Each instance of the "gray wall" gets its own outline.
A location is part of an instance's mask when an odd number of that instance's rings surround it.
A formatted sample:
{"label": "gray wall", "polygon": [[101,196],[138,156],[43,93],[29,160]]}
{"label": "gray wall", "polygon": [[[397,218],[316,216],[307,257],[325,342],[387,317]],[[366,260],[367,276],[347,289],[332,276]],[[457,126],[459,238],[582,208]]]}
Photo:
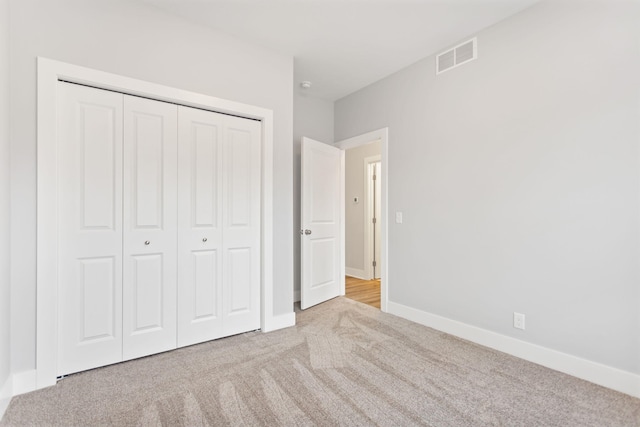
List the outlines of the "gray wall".
{"label": "gray wall", "polygon": [[291,313],[293,308],[293,279],[291,225],[292,221],[292,167],[293,63],[292,59],[211,31],[138,2],[118,0],[102,1],[72,0],[16,0],[11,2],[11,75],[12,143],[11,150],[12,184],[12,367],[14,372],[33,369],[35,364],[35,337],[36,167],[36,55],[227,99],[272,109],[275,120],[274,163],[274,314]]}
{"label": "gray wall", "polygon": [[[389,129],[389,214],[404,211],[404,223],[389,225],[389,299],[394,302],[637,374],[640,370],[639,201],[640,191],[640,57],[637,2],[573,2],[545,1],[478,34],[479,59],[436,77],[432,56],[335,103],[335,138],[339,140],[388,125]],[[512,312],[527,314],[526,331],[512,328]]]}
{"label": "gray wall", "polygon": [[0,406],[3,398],[2,389],[10,373],[10,231],[10,180],[9,99],[8,95],[9,87],[9,0],[0,0]]}
{"label": "gray wall", "polygon": [[301,137],[308,137],[331,145],[334,141],[333,136],[334,102],[308,96],[299,86],[299,82],[295,82],[294,91],[293,136],[293,150],[294,190],[293,211],[294,273],[294,289],[297,301],[299,300],[300,284],[300,237],[299,233],[300,227],[300,191]]}
{"label": "gray wall", "polygon": [[[366,196],[367,188],[365,180],[365,173],[364,158],[381,155],[381,142],[376,142],[347,150],[345,154],[345,265],[348,274],[348,269],[365,270],[365,230]],[[359,203],[354,203],[354,197],[359,197]]]}

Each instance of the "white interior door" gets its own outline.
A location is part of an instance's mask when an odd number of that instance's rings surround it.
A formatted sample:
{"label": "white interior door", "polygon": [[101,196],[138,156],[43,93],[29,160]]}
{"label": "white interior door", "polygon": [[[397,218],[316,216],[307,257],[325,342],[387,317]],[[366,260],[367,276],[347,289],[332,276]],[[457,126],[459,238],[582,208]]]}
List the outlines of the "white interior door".
{"label": "white interior door", "polygon": [[58,104],[59,182],[59,229],[60,237],[58,267],[58,357],[57,376],[64,375],[122,361],[122,150],[123,146],[122,131],[123,95],[112,92],[65,83],[58,83]]}
{"label": "white interior door", "polygon": [[124,185],[123,210],[124,214],[123,347],[123,359],[127,360],[176,348],[177,236],[177,111],[176,105],[130,96],[124,96]]}
{"label": "white interior door", "polygon": [[222,183],[222,148],[223,116],[206,111],[187,107],[179,107],[179,122],[178,181],[179,189],[178,220],[179,234],[178,251],[179,263],[178,274],[180,286],[178,292],[178,346],[185,346],[214,339],[223,336],[222,321]]}
{"label": "white interior door", "polygon": [[338,296],[341,292],[344,279],[343,269],[342,242],[343,228],[341,224],[341,216],[344,200],[343,192],[344,184],[344,151],[327,144],[302,137],[301,172],[301,308],[304,309]]}

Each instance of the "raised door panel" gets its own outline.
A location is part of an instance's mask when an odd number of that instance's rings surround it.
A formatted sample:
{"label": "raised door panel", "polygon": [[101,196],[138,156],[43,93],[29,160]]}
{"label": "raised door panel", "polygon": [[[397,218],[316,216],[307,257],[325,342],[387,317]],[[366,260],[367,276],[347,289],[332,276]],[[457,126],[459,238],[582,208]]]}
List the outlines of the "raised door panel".
{"label": "raised door panel", "polygon": [[229,315],[237,315],[246,313],[250,311],[252,307],[252,297],[253,293],[251,275],[252,265],[251,248],[234,248],[228,250],[228,263],[227,267],[229,273],[228,277],[229,283],[229,304],[228,311]]}
{"label": "raised door panel", "polygon": [[231,228],[242,228],[251,227],[251,219],[252,183],[251,178],[254,173],[251,162],[251,133],[243,129],[237,129],[229,126],[226,133],[227,139],[226,148],[227,154],[225,163],[226,167],[227,189],[226,195],[227,209],[228,214],[227,219],[227,226]]}
{"label": "raised door panel", "polygon": [[60,246],[58,264],[59,271],[58,312],[58,358],[57,375],[64,375],[122,361],[122,215],[122,95],[97,89],[61,82],[58,86],[59,101],[58,110],[59,179],[58,186],[60,201],[58,209]]}
{"label": "raised door panel", "polygon": [[123,359],[127,360],[176,348],[177,238],[177,107],[171,104],[130,96],[124,96],[124,135],[125,139],[124,170],[124,215],[123,348]]}
{"label": "raised door panel", "polygon": [[115,307],[117,303],[116,298],[116,290],[118,281],[115,274],[116,261],[114,257],[98,257],[92,258],[78,259],[78,287],[77,304],[80,308],[81,317],[79,338],[81,343],[85,344],[97,340],[112,339],[118,334],[116,328]]}
{"label": "raised door panel", "polygon": [[163,254],[149,254],[147,255],[138,255],[132,256],[133,266],[133,270],[131,288],[133,299],[131,303],[132,312],[131,321],[131,334],[137,334],[163,330],[163,309],[164,298],[172,298],[172,295],[164,295],[163,288]]}
{"label": "raised door panel", "polygon": [[191,222],[192,229],[218,228],[219,206],[218,194],[219,194],[220,170],[219,163],[220,159],[218,138],[219,126],[215,123],[203,123],[191,122],[186,132],[190,132],[190,139],[186,148],[190,150],[190,179],[193,186],[186,191],[192,193],[190,198],[192,215]]}
{"label": "raised door panel", "polygon": [[335,286],[335,282],[337,266],[335,261],[336,257],[336,238],[332,237],[320,238],[309,239],[310,258],[316,260],[311,267],[311,279],[310,288],[313,290],[328,286]]}
{"label": "raised door panel", "polygon": [[191,301],[193,313],[192,321],[197,323],[213,319],[219,318],[220,314],[219,294],[218,265],[218,257],[217,250],[204,250],[200,251],[192,251],[193,270],[194,274],[193,291]]}
{"label": "raised door panel", "polygon": [[179,261],[178,274],[178,346],[185,346],[214,339],[223,336],[222,321],[223,296],[222,291],[222,234],[221,230],[222,206],[222,133],[224,116],[214,113],[187,107],[179,107],[178,198],[178,257]]}
{"label": "raised door panel", "polygon": [[223,155],[223,199],[224,203],[223,216],[223,283],[224,303],[223,307],[224,323],[224,335],[230,335],[260,328],[260,313],[259,309],[260,295],[260,193],[261,174],[260,161],[261,139],[261,123],[256,121],[228,116],[225,117]]}

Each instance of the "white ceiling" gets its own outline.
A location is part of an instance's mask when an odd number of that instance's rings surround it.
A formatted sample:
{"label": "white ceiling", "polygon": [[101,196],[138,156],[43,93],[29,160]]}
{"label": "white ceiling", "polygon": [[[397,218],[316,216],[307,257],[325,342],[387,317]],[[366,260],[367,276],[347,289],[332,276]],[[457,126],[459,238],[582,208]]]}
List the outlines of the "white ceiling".
{"label": "white ceiling", "polygon": [[294,76],[297,85],[304,80],[312,81],[311,89],[306,90],[310,96],[336,100],[443,49],[534,4],[539,0],[139,0],[154,6],[246,41],[264,46],[295,58]]}

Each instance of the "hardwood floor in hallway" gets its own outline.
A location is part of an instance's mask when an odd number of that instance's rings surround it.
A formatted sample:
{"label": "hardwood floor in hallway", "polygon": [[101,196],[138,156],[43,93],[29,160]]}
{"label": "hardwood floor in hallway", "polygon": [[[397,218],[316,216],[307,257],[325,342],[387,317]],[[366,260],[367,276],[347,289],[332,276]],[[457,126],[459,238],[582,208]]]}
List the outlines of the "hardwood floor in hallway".
{"label": "hardwood floor in hallway", "polygon": [[364,280],[348,276],[346,276],[345,287],[346,297],[353,300],[367,304],[380,309],[380,279],[370,280]]}

